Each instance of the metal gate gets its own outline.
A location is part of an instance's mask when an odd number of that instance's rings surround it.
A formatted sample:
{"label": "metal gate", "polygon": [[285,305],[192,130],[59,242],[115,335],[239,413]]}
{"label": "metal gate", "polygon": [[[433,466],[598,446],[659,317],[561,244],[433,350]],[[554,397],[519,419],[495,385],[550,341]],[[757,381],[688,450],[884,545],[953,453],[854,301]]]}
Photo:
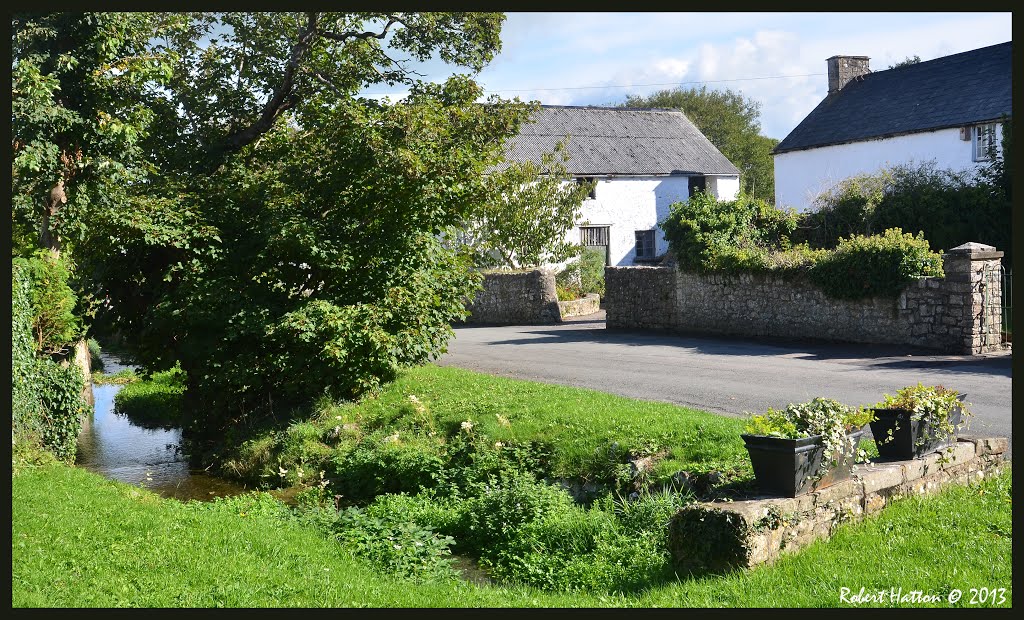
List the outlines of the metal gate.
{"label": "metal gate", "polygon": [[[986,342],[996,342],[995,335],[999,334],[999,343],[1010,343],[1012,339],[1012,272],[1001,265],[985,267],[979,292],[982,296],[982,319],[981,329],[983,338]],[[995,290],[998,284],[999,290]]]}
{"label": "metal gate", "polygon": [[1012,342],[1012,271],[1000,265],[1001,277],[1002,275],[1001,300],[1002,320],[1001,331],[1002,343],[1008,343]]}

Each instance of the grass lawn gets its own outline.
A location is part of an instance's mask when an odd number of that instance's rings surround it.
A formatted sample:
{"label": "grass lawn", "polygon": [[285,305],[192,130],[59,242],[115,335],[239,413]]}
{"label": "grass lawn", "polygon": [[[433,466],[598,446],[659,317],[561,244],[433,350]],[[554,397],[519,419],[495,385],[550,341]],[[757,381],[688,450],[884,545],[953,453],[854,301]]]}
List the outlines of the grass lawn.
{"label": "grass lawn", "polygon": [[388,438],[399,446],[417,443],[427,451],[464,432],[504,446],[529,445],[543,454],[544,475],[608,482],[629,473],[628,458],[655,454],[658,462],[650,473],[651,483],[664,482],[681,469],[693,472],[721,471],[731,480],[751,478],[752,473],[740,433],[745,421],[670,404],[629,399],[592,390],[495,377],[462,369],[429,365],[409,370],[377,396],[354,403],[322,405],[312,419],[296,421],[288,430],[255,438],[222,465],[226,471],[248,480],[277,482],[279,466],[293,473],[298,462],[308,463],[307,472],[357,442]]}
{"label": "grass lawn", "polygon": [[833,537],[753,571],[657,585],[634,595],[559,594],[519,587],[478,586],[461,582],[415,583],[380,574],[336,543],[258,502],[232,501],[209,504],[183,504],[67,466],[54,464],[21,468],[12,478],[12,606],[17,607],[129,607],[396,606],[641,606],[840,606],[840,588],[876,590],[895,588],[945,596],[954,587],[966,593],[956,606],[969,607],[969,588],[1006,588],[1004,606],[1011,606],[1012,482],[1009,472],[971,487],[950,487],[937,496],[900,500],[863,523],[842,526]]}

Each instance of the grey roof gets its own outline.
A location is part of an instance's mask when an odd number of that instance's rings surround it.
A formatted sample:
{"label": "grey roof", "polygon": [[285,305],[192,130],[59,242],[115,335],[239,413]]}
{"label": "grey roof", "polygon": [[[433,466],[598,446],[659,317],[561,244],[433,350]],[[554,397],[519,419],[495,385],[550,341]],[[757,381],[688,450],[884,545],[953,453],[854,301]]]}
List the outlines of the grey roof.
{"label": "grey roof", "polygon": [[567,150],[570,156],[566,166],[570,174],[578,176],[619,175],[739,175],[738,169],[678,110],[560,106],[542,106],[532,117],[533,122],[522,125],[519,135],[507,143],[505,150],[506,161],[495,168],[500,170],[508,166],[508,162],[530,161],[540,163],[541,155],[552,151],[558,141],[569,137]]}
{"label": "grey roof", "polygon": [[930,131],[994,120],[1012,113],[1011,72],[1012,41],[902,67],[870,73],[851,81],[840,90],[827,96],[772,152],[778,153],[923,131]]}

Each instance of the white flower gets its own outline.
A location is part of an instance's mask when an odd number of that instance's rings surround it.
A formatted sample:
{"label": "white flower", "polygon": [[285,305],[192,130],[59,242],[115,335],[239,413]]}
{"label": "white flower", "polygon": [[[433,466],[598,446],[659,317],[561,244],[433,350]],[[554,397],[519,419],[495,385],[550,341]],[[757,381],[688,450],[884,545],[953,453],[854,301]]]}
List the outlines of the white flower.
{"label": "white flower", "polygon": [[283,468],[279,466],[279,476],[283,478],[285,477],[288,471],[288,470]]}
{"label": "white flower", "polygon": [[461,422],[461,428],[463,431],[470,432],[472,429],[474,425],[473,424],[470,420],[466,420],[466,421]]}
{"label": "white flower", "polygon": [[497,449],[501,449],[504,445],[502,442],[498,441],[496,443],[495,441],[494,447]]}
{"label": "white flower", "polygon": [[399,433],[397,430],[395,433],[384,438],[385,443],[386,442],[397,442],[399,439]]}
{"label": "white flower", "polygon": [[499,424],[504,427],[510,427],[510,421],[504,416],[500,414],[496,414],[496,417]]}

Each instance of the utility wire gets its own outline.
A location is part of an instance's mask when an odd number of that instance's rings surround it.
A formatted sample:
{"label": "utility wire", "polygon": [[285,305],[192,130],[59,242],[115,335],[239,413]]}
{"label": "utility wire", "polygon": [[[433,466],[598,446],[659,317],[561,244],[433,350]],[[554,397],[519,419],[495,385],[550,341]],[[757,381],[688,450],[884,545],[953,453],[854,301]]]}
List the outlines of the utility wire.
{"label": "utility wire", "polygon": [[[657,86],[678,86],[692,84],[702,84],[747,81],[807,77],[819,77],[827,74],[821,73],[814,73],[810,74],[785,75],[713,80],[702,80],[678,82],[620,85],[569,86],[565,87],[531,88],[485,90],[485,94],[509,92],[559,91],[564,90],[573,90],[619,88],[631,88]],[[374,96],[396,94],[394,93],[363,93],[364,96]]]}

